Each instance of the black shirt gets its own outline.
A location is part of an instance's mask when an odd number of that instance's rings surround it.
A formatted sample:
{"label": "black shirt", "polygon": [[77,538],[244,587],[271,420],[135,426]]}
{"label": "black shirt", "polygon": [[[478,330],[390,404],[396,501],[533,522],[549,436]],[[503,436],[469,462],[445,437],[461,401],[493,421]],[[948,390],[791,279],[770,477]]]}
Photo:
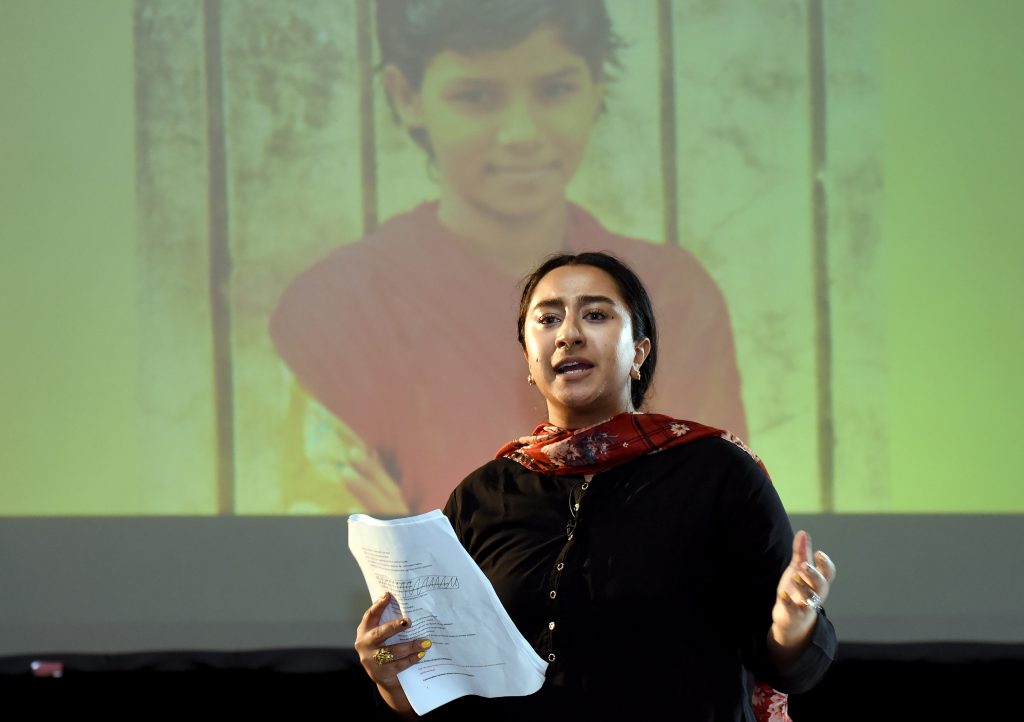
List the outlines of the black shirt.
{"label": "black shirt", "polygon": [[641,457],[598,474],[588,483],[581,477],[559,477],[533,472],[508,459],[493,460],[468,476],[453,493],[444,509],[461,541],[489,579],[519,630],[550,665],[543,690],[529,697],[486,700],[465,697],[441,709],[450,716],[486,714],[493,718],[571,719],[583,715],[620,711],[655,713],[671,720],[751,720],[749,671],[782,691],[801,691],[814,685],[830,664],[836,645],[834,630],[824,615],[818,619],[810,647],[792,669],[781,675],[769,664],[766,643],[778,581],[790,558],[794,532],[769,478],[745,451],[721,438],[706,438]]}

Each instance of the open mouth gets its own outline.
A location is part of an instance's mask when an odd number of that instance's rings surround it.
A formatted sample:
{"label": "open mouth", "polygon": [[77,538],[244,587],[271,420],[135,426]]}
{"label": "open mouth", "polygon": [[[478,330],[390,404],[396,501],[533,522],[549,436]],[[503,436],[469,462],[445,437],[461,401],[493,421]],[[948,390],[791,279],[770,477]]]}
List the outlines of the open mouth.
{"label": "open mouth", "polygon": [[569,360],[556,365],[555,370],[556,374],[563,375],[567,375],[578,374],[590,369],[594,366],[586,361],[578,360]]}

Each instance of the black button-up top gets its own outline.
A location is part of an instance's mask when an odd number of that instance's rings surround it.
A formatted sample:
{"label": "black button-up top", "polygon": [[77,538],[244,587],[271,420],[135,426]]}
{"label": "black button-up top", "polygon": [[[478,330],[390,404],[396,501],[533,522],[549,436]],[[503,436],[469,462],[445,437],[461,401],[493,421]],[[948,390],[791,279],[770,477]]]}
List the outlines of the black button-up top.
{"label": "black button-up top", "polygon": [[798,691],[812,686],[824,673],[834,655],[835,637],[829,620],[820,617],[809,649],[786,675],[773,670],[765,651],[778,580],[790,560],[793,531],[770,480],[746,452],[724,439],[706,438],[645,456],[595,475],[589,483],[583,477],[556,477],[531,471],[508,459],[495,459],[474,472],[455,490],[444,509],[462,543],[488,577],[519,630],[550,665],[543,690],[529,698],[462,702],[463,706],[480,704],[491,713],[554,719],[615,710],[668,714],[670,719],[747,719],[750,714],[749,670],[781,690]]}

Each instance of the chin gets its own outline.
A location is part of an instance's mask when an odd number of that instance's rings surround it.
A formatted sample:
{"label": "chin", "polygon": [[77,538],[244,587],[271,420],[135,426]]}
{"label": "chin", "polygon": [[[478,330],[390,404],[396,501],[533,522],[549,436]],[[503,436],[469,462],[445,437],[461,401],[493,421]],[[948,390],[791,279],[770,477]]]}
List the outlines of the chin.
{"label": "chin", "polygon": [[493,204],[489,206],[493,215],[511,220],[535,216],[549,210],[554,206],[566,202],[563,196],[554,201],[547,199],[525,199],[521,202],[515,203],[509,203],[507,197],[501,204]]}
{"label": "chin", "polygon": [[[575,399],[570,399],[566,400],[562,400],[558,403],[567,415],[585,417],[601,416],[604,406],[596,404],[590,399],[585,400]],[[614,414],[607,414],[610,416]]]}

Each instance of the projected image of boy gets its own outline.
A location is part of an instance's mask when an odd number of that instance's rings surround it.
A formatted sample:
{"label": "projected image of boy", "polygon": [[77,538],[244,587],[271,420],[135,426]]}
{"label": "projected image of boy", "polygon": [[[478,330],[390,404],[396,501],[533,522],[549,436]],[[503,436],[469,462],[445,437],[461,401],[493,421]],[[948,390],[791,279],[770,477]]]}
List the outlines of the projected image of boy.
{"label": "projected image of boy", "polygon": [[314,405],[305,413],[303,449],[334,448],[342,459],[310,462],[317,476],[293,483],[286,495],[299,509],[399,513],[442,507],[454,485],[500,444],[545,419],[543,400],[527,383],[527,366],[506,326],[515,313],[517,280],[544,255],[560,251],[606,250],[627,261],[649,287],[668,342],[661,349],[663,374],[653,390],[651,408],[713,423],[746,435],[732,333],[724,301],[714,281],[686,250],[622,237],[605,229],[591,213],[566,199],[566,188],[583,159],[592,127],[604,109],[610,67],[616,66],[619,44],[601,0],[517,0],[513,2],[391,0],[377,4],[377,29],[384,86],[397,119],[426,154],[439,190],[437,199],[393,217],[358,242],[341,247],[300,274],[284,293],[270,325],[275,346]]}

